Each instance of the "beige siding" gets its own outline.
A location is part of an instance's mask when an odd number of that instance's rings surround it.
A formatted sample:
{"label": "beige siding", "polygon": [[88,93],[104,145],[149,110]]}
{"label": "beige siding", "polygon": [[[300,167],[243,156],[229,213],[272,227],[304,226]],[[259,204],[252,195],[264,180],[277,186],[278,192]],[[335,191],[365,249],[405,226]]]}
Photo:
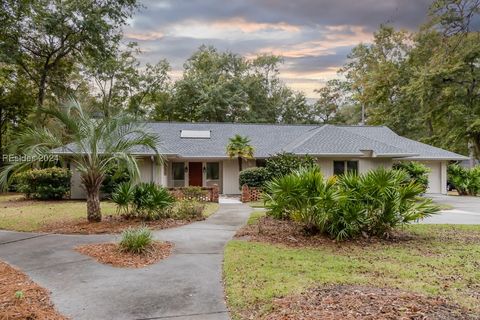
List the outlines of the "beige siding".
{"label": "beige siding", "polygon": [[71,199],[84,199],[86,198],[86,194],[84,189],[81,183],[80,173],[79,172],[76,168],[75,164],[71,163],[70,167],[71,173],[72,171],[71,184]]}
{"label": "beige siding", "polygon": [[237,159],[227,160],[223,161],[223,171],[222,169],[223,177],[223,194],[240,194],[239,181],[238,182],[239,174],[238,163]]}
{"label": "beige siding", "polygon": [[446,194],[447,192],[446,188],[447,176],[447,163],[444,161],[422,161],[422,163],[426,165],[430,170],[429,175],[429,183],[428,188],[426,192],[428,194]]}

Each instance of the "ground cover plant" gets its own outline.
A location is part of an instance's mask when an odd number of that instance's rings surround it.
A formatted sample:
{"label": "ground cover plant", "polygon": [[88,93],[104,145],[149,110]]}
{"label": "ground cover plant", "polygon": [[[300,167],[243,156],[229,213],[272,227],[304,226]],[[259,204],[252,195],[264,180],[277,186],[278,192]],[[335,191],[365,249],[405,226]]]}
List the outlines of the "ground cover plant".
{"label": "ground cover plant", "polygon": [[273,179],[267,185],[264,197],[268,214],[278,219],[291,219],[302,223],[306,231],[312,233],[325,233],[338,240],[343,240],[360,236],[388,236],[393,229],[435,213],[440,209],[429,199],[423,199],[419,197],[424,191],[423,185],[411,179],[404,170],[389,170],[381,168],[361,175],[350,173],[336,177],[324,179],[318,167],[299,169],[288,175]]}

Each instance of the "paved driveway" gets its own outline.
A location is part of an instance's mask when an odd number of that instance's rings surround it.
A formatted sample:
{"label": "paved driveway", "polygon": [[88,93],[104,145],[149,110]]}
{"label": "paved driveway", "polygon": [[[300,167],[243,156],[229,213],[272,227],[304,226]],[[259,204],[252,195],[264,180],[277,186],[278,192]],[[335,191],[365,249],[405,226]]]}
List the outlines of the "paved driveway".
{"label": "paved driveway", "polygon": [[444,210],[439,214],[423,220],[422,223],[439,224],[480,224],[480,197],[454,196],[448,196],[441,195],[437,196],[430,196],[434,201],[440,204],[445,204],[454,207],[450,210]]}
{"label": "paved driveway", "polygon": [[251,211],[248,206],[241,204],[222,204],[218,212],[207,220],[182,227],[155,232],[155,238],[175,242],[175,250],[172,256],[156,264],[140,269],[122,269],[100,264],[93,260],[74,251],[74,247],[81,244],[115,240],[115,235],[77,236],[40,234],[0,231],[0,259],[18,267],[40,285],[52,291],[52,300],[60,312],[75,319],[164,319],[189,320],[193,319],[224,320],[229,318],[225,303],[222,282],[222,266],[224,245],[246,221]]}

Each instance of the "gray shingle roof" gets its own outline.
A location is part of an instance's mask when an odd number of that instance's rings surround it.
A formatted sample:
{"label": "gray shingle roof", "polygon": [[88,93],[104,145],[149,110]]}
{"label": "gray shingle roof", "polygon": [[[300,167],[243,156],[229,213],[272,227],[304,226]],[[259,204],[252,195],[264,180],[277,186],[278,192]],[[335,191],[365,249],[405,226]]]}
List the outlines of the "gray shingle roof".
{"label": "gray shingle roof", "polygon": [[[454,160],[466,160],[466,157],[399,136],[387,127],[381,126],[376,127],[370,126],[299,125],[247,124],[217,123],[193,123],[158,122],[147,124],[148,130],[159,135],[161,142],[158,148],[161,154],[186,158],[226,158],[226,148],[229,139],[236,134],[249,137],[255,149],[255,158],[264,158],[283,151],[299,154],[324,155],[362,156],[364,151],[372,151],[376,156],[398,158]],[[211,130],[211,139],[187,138],[180,138],[180,130]],[[152,154],[143,148],[136,148],[135,153],[142,154]],[[54,150],[58,153],[70,153],[66,147]]]}

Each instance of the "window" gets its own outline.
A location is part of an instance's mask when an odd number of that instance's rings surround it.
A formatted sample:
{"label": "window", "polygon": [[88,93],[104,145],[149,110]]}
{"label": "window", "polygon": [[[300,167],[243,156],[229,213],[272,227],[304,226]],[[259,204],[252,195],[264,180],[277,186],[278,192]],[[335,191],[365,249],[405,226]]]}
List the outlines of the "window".
{"label": "window", "polygon": [[219,163],[217,162],[210,162],[212,163],[207,163],[207,170],[206,175],[207,175],[206,179],[209,180],[219,180],[219,176],[220,172],[219,167]]}
{"label": "window", "polygon": [[341,175],[345,173],[346,172],[350,172],[357,173],[358,171],[358,161],[334,161],[333,165],[334,167],[334,175]]}
{"label": "window", "polygon": [[185,178],[185,170],[184,163],[182,162],[175,162],[173,163],[172,164],[172,170],[173,180],[184,180]]}

